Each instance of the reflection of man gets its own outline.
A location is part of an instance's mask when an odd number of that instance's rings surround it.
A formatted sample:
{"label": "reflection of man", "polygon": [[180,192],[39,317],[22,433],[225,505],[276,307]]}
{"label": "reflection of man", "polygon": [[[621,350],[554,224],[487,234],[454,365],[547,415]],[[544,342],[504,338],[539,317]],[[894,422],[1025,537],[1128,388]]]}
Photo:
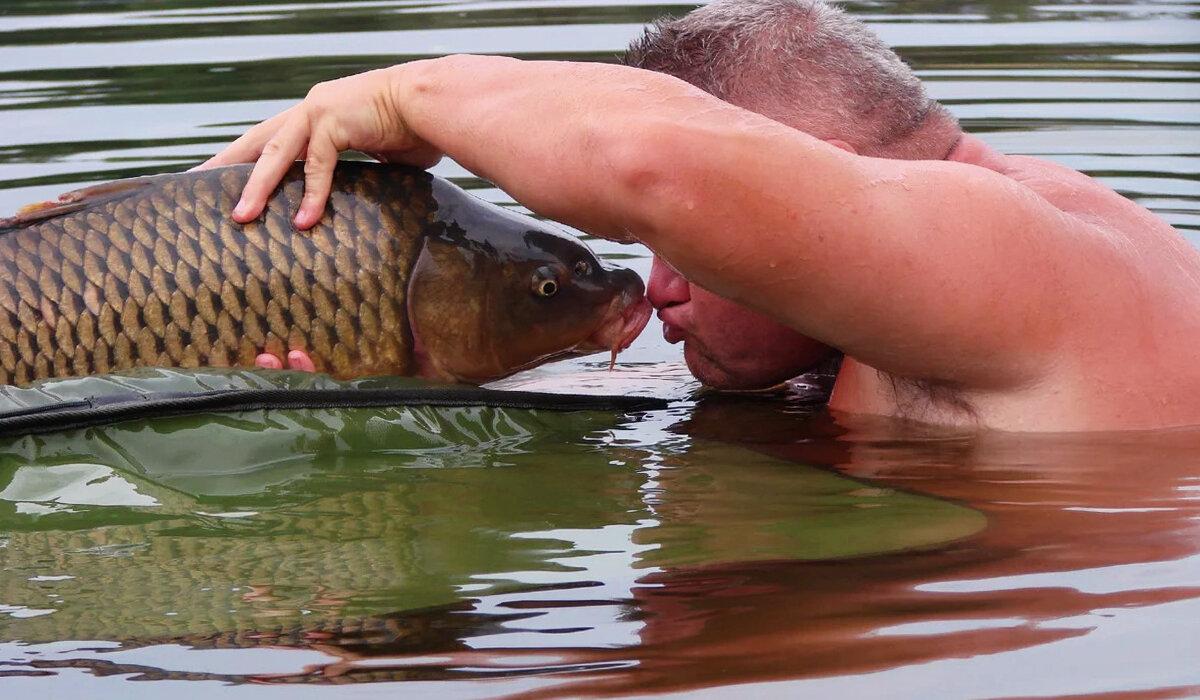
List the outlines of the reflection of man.
{"label": "reflection of man", "polygon": [[251,220],[292,159],[307,156],[308,190],[296,223],[307,228],[322,215],[335,155],[351,147],[410,163],[429,164],[445,153],[496,183],[533,210],[604,237],[640,239],[660,257],[649,288],[670,340],[684,340],[690,367],[706,382],[719,387],[761,386],[798,374],[836,351],[845,355],[829,405],[834,409],[1018,430],[1068,430],[1166,426],[1200,421],[1200,255],[1164,221],[1077,171],[1035,159],[1002,155],[963,132],[892,53],[858,21],[813,0],[719,0],[679,21],[659,26],[631,52],[633,64],[677,75],[744,109],[731,106],[664,75],[611,66],[457,57],[408,64],[318,85],[300,105],[252,129],[209,164],[259,160],[236,216]]}

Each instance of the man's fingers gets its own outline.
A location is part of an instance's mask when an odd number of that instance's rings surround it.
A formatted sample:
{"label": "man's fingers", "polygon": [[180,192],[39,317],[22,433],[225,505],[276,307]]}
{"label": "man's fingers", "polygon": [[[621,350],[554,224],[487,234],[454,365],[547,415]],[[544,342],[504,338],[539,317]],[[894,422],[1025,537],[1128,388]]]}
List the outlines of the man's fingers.
{"label": "man's fingers", "polygon": [[282,369],[283,365],[279,357],[269,353],[263,353],[256,356],[255,361],[255,367],[265,369],[273,369],[277,370]]}
{"label": "man's fingers", "polygon": [[260,152],[257,147],[253,147],[251,138],[252,132],[247,132],[227,146],[219,153],[211,157],[199,165],[188,170],[199,170],[245,162],[252,162],[257,159]]}
{"label": "man's fingers", "polygon": [[289,369],[310,372],[315,372],[315,366],[309,355],[303,351],[299,350],[291,350],[287,356]]}
{"label": "man's fingers", "polygon": [[308,143],[304,168],[305,176],[305,188],[301,204],[294,221],[297,228],[303,230],[311,228],[322,218],[331,188],[334,169],[339,155],[339,149],[327,136],[314,134],[314,140]]}
{"label": "man's fingers", "polygon": [[241,136],[233,141],[220,152],[191,170],[197,170],[221,166],[253,162],[257,160],[262,152],[263,144],[272,137],[285,121],[292,110],[289,109],[250,128]]}
{"label": "man's fingers", "polygon": [[[302,350],[292,350],[287,353],[287,369],[309,372],[315,372],[315,366],[310,356]],[[271,353],[261,353],[255,357],[255,368],[276,370],[283,369],[284,363],[279,357]]]}
{"label": "man's fingers", "polygon": [[219,153],[190,170],[198,170],[256,161],[261,152],[261,147],[256,140],[252,138],[255,132],[251,131],[238,138]]}
{"label": "man's fingers", "polygon": [[242,192],[241,198],[232,213],[232,218],[241,223],[246,223],[258,217],[262,211],[268,198],[276,188],[286,172],[294,163],[298,155],[304,151],[308,138],[307,124],[301,125],[292,120],[286,124],[264,145],[261,153]]}
{"label": "man's fingers", "polygon": [[232,218],[239,223],[247,223],[257,218],[263,210],[267,200],[286,172],[288,165],[280,165],[278,159],[268,159],[264,157],[256,162],[249,179],[243,190],[239,201],[232,212]]}

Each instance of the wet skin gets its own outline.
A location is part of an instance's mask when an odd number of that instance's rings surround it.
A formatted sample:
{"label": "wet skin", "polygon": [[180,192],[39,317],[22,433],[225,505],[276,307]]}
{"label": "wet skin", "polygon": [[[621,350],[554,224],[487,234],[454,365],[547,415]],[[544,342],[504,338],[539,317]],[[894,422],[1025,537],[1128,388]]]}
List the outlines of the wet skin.
{"label": "wet skin", "polygon": [[748,308],[713,294],[690,282],[660,258],[655,258],[647,288],[647,295],[663,324],[664,339],[671,344],[683,342],[685,360],[691,373],[704,384],[713,388],[733,390],[751,390],[771,387],[803,373],[828,358],[833,352],[831,348]]}

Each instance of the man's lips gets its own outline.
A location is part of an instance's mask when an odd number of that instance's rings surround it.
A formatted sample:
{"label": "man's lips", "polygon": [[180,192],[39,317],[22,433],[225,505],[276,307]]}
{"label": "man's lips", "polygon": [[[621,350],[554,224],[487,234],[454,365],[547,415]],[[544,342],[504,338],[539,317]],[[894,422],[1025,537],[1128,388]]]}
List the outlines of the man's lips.
{"label": "man's lips", "polygon": [[658,310],[657,315],[662,323],[663,337],[666,342],[673,344],[683,341],[685,339],[685,335],[680,326],[680,320],[681,311],[674,306],[669,306]]}

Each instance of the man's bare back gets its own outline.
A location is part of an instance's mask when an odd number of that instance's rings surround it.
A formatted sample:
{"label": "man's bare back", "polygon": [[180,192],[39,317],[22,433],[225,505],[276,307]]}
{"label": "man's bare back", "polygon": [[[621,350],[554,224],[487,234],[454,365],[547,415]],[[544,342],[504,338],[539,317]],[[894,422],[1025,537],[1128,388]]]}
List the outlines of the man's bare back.
{"label": "man's bare back", "polygon": [[1081,320],[1071,342],[1054,361],[1046,363],[1042,377],[1026,386],[983,391],[905,379],[877,371],[850,358],[844,359],[830,403],[832,409],[853,413],[896,415],[936,423],[970,423],[1003,429],[1046,431],[1167,426],[1195,423],[1200,415],[1200,380],[1194,370],[1200,361],[1200,307],[1200,254],[1164,221],[1091,178],[1069,168],[1038,158],[1000,154],[975,136],[965,134],[948,159],[987,168],[1024,185],[1082,225],[1083,234],[1112,241],[1111,253],[1129,264],[1085,271],[1095,288],[1091,319]]}

